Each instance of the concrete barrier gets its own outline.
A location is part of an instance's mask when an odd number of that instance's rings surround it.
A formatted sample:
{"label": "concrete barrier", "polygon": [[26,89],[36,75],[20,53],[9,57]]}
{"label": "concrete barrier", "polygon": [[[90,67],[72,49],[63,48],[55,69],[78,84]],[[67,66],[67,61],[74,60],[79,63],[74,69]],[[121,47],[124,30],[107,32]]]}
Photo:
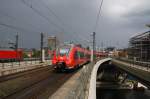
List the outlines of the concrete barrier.
{"label": "concrete barrier", "polygon": [[0,76],[2,76],[14,73],[28,70],[34,69],[45,66],[50,65],[51,65],[51,60],[47,60],[43,63],[39,63],[41,62],[38,60],[34,61],[26,61],[18,62],[4,63],[0,63]]}
{"label": "concrete barrier", "polygon": [[94,65],[93,63],[89,63],[91,64],[84,65],[82,69],[81,69],[76,73],[60,88],[50,97],[48,98],[51,99],[61,99],[59,98],[64,99],[84,99],[87,93],[88,87],[87,88],[89,80],[89,79],[91,72],[92,69]]}
{"label": "concrete barrier", "polygon": [[110,58],[105,58],[107,59],[103,59],[99,61],[95,64],[91,74],[90,83],[89,92],[88,99],[96,99],[96,80],[98,68],[99,68],[101,64],[107,61],[110,61],[112,59]]}
{"label": "concrete barrier", "polygon": [[[93,92],[94,92],[96,92],[96,83],[96,76],[93,76],[94,75],[96,75],[96,73],[94,73],[96,69],[95,68],[97,68],[97,64],[98,65],[106,61],[110,60],[110,58],[106,58],[108,59],[103,59],[96,63],[96,65],[93,63],[88,64],[83,66],[83,68],[81,69],[74,75],[60,88],[51,96],[50,95],[49,99],[61,99],[59,98],[64,99],[95,99],[93,98],[94,94]],[[95,83],[95,87],[94,89],[93,89],[91,87],[93,87],[94,86],[93,83],[94,84],[92,80],[95,79]],[[95,89],[95,90],[95,91],[93,91],[93,90]],[[95,93],[95,97],[96,95],[96,93]],[[92,74],[91,76],[91,72]],[[95,77],[94,79],[93,77],[94,77]],[[89,91],[89,87],[90,89]],[[94,67],[94,70],[93,69]],[[92,82],[92,85],[91,83]],[[90,95],[89,93],[90,92]]]}

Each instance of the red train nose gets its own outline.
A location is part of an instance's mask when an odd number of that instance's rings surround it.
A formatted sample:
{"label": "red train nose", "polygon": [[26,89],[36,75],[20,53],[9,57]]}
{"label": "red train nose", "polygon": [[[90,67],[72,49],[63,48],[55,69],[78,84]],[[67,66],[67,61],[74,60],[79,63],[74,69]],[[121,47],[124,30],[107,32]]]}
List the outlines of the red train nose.
{"label": "red train nose", "polygon": [[58,57],[58,60],[62,62],[66,61],[67,59],[67,57],[65,56],[62,56]]}

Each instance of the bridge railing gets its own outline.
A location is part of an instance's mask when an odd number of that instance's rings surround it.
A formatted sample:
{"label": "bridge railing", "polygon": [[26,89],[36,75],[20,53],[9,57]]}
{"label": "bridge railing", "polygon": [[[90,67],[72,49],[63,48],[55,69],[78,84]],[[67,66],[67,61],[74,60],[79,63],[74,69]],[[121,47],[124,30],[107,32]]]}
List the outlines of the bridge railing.
{"label": "bridge railing", "polygon": [[126,62],[131,64],[140,66],[145,68],[150,69],[150,62],[137,61],[125,58],[118,57],[116,58],[115,59]]}
{"label": "bridge railing", "polygon": [[106,58],[101,60],[100,60],[95,64],[93,69],[92,70],[90,79],[89,88],[88,98],[86,99],[96,99],[96,84],[97,72],[99,68],[101,65],[102,64],[106,62],[112,61],[111,60],[111,58]]}
{"label": "bridge railing", "polygon": [[[12,68],[22,66],[29,66],[38,64],[42,61],[38,60],[27,60],[25,61],[20,61],[14,62],[0,63],[0,69]],[[45,60],[45,62],[49,62],[51,60]]]}
{"label": "bridge railing", "polygon": [[83,67],[79,73],[80,75],[76,84],[70,91],[69,95],[66,95],[68,96],[64,98],[67,99],[88,99],[89,89],[90,85],[90,81],[92,72],[95,65],[95,63],[96,63],[101,60],[105,59],[107,57],[101,57],[103,58],[99,58],[97,59],[93,62],[84,66]]}
{"label": "bridge railing", "polygon": [[45,62],[43,63],[40,62],[40,60],[29,60],[27,61],[28,60],[24,61],[12,62],[4,63],[0,63],[0,76],[2,76],[17,72],[23,71],[36,68],[43,66],[45,64],[49,64],[50,65],[51,64],[51,60],[45,60]]}
{"label": "bridge railing", "polygon": [[73,86],[69,91],[69,93],[65,96],[66,97],[62,99],[88,99],[86,97],[88,93],[88,87],[89,79],[91,74],[92,68],[93,70],[94,63],[89,63],[91,64],[88,64],[84,66],[83,67],[78,73],[79,75],[77,79],[73,79],[75,80],[75,82]]}

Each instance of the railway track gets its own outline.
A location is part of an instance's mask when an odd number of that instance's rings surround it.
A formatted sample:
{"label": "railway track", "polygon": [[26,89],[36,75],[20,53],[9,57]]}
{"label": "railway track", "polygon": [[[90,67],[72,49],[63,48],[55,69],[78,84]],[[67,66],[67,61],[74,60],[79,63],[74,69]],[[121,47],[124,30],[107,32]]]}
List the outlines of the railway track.
{"label": "railway track", "polygon": [[39,72],[40,70],[44,70],[49,68],[49,66],[45,66],[47,67],[41,67],[34,69],[33,69],[26,71],[18,72],[16,73],[3,76],[0,77],[0,83],[6,81],[13,79],[18,78],[25,75],[32,74],[34,72]]}
{"label": "railway track", "polygon": [[48,66],[46,67],[40,68],[33,70],[32,70],[25,72],[15,74],[3,77],[4,78],[0,78],[0,98],[3,99],[48,99],[49,96],[53,94],[56,90],[70,78],[75,72],[73,73],[57,73],[53,70],[52,66]]}

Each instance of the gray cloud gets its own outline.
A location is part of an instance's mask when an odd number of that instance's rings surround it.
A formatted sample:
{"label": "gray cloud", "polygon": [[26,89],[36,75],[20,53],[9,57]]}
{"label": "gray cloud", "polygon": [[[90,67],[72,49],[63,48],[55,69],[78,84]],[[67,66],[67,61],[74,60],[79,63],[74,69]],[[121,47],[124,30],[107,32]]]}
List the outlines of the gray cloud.
{"label": "gray cloud", "polygon": [[[93,31],[100,2],[100,0],[24,0],[28,4],[25,4],[19,0],[0,0],[0,23],[4,23],[10,26],[17,27],[16,29],[9,28],[4,26],[0,25],[0,40],[5,40],[9,39],[14,40],[14,36],[18,31],[20,35],[20,47],[38,47],[39,49],[40,43],[40,32],[44,32],[47,35],[55,35],[62,41],[73,41],[82,43],[88,45],[86,41],[91,41],[91,37],[90,35]],[[143,0],[139,1],[135,0],[105,0],[102,8],[101,19],[100,17],[98,28],[96,32],[97,43],[100,47],[102,41],[106,47],[112,45],[122,47],[126,47],[129,39],[133,34],[147,31],[149,29],[143,26],[149,22],[150,9],[149,8],[150,4],[150,0]]]}

